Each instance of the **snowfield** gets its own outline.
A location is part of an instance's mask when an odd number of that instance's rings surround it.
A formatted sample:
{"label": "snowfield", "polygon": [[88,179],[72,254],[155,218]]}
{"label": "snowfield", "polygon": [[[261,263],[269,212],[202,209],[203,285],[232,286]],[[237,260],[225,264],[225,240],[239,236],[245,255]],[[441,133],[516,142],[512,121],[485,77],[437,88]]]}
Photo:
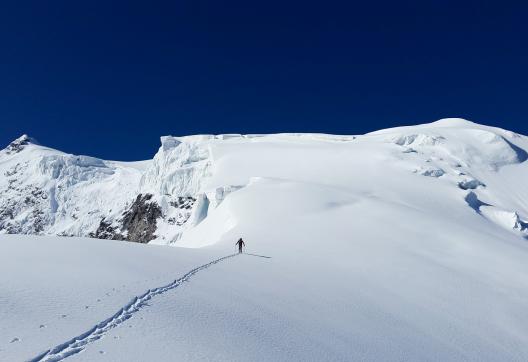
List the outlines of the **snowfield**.
{"label": "snowfield", "polygon": [[[0,234],[0,268],[0,361],[23,361],[219,361],[528,361],[528,137],[459,119],[446,119],[428,124],[390,129],[354,136],[303,134],[164,137],[155,159],[136,163],[108,161],[66,154],[38,145],[26,135],[0,152]],[[248,246],[245,254],[235,255],[235,242],[241,236]]]}

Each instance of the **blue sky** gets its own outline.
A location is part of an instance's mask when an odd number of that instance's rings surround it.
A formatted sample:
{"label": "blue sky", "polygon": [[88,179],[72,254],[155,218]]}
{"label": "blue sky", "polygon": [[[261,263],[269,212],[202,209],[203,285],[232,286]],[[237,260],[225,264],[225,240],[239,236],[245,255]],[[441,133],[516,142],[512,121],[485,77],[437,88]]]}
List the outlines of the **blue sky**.
{"label": "blue sky", "polygon": [[526,19],[528,7],[521,2],[453,1],[304,2],[288,1],[193,1],[160,2],[68,1],[28,1],[4,2],[0,8],[0,144],[5,145],[23,133],[28,133],[46,145],[72,153],[92,155],[108,159],[132,160],[151,158],[159,146],[159,137],[167,134],[306,132],[356,134],[398,125],[429,122],[444,117],[462,117],[528,134],[528,56]]}

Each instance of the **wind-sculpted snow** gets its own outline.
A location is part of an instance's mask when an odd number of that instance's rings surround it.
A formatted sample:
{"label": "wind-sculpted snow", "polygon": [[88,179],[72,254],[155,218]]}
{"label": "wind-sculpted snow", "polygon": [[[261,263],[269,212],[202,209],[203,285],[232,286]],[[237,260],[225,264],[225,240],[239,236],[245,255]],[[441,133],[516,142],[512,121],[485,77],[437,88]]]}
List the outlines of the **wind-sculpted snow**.
{"label": "wind-sculpted snow", "polygon": [[507,230],[528,239],[528,222],[522,220],[517,212],[505,210],[500,208],[486,203],[480,200],[473,190],[466,196],[465,200],[469,206],[486,219]]}
{"label": "wind-sculpted snow", "polygon": [[53,179],[61,179],[66,187],[71,186],[79,182],[88,181],[102,178],[114,174],[114,169],[106,165],[103,160],[86,156],[60,155],[50,155],[48,156],[43,156],[38,164],[38,173]]}
{"label": "wind-sculpted snow", "polygon": [[189,196],[196,195],[201,189],[201,184],[207,176],[211,165],[211,159],[207,144],[209,137],[204,136],[202,137],[185,137],[180,140],[174,137],[162,137],[162,145],[157,153],[154,157],[153,165],[146,172],[141,181],[141,188],[148,192],[152,192],[164,195],[176,195]]}
{"label": "wind-sculpted snow", "polygon": [[438,135],[416,134],[408,134],[406,135],[400,135],[396,136],[391,140],[396,144],[402,146],[411,146],[409,145],[418,146],[433,146],[441,143],[445,141],[444,137]]}
{"label": "wind-sculpted snow", "polygon": [[496,170],[502,166],[524,162],[528,158],[527,153],[507,140],[502,136],[486,130],[474,129],[469,129],[443,130],[443,135],[439,135],[436,129],[427,134],[423,133],[419,134],[398,134],[387,139],[400,146],[412,146],[413,151],[420,151],[425,154],[434,155],[455,161],[470,166],[486,167],[490,169]]}

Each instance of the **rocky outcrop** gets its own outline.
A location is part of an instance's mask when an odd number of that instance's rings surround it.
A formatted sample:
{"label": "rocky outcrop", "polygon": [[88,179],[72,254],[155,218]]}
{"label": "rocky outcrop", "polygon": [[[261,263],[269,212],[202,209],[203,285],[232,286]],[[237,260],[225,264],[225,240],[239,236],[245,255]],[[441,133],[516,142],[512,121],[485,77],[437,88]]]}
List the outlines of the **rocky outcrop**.
{"label": "rocky outcrop", "polygon": [[127,234],[126,240],[145,243],[155,238],[154,234],[156,230],[157,219],[162,216],[161,209],[156,202],[151,201],[153,194],[147,194],[145,195],[139,194],[129,210],[124,215],[122,222],[122,228]]}
{"label": "rocky outcrop", "polygon": [[38,144],[38,142],[34,139],[25,134],[20,137],[12,142],[7,146],[5,150],[7,155],[17,153],[23,150],[25,147],[31,143],[34,144]]}
{"label": "rocky outcrop", "polygon": [[124,240],[142,243],[146,243],[154,239],[157,226],[157,222],[158,218],[162,217],[162,212],[160,207],[156,202],[152,200],[153,194],[139,194],[128,210],[123,213],[123,217],[115,223],[110,222],[105,218],[102,219],[97,230],[89,235],[96,238],[119,240]]}
{"label": "rocky outcrop", "polygon": [[187,197],[180,196],[175,200],[169,202],[169,205],[174,209],[170,211],[177,211],[175,213],[171,212],[171,216],[167,217],[166,220],[169,225],[174,225],[181,226],[185,224],[188,220],[191,214],[191,212],[196,201],[194,197],[187,196]]}
{"label": "rocky outcrop", "polygon": [[125,236],[119,232],[118,226],[112,226],[112,223],[103,218],[100,222],[98,229],[94,232],[90,233],[90,237],[101,239],[120,240],[126,240]]}

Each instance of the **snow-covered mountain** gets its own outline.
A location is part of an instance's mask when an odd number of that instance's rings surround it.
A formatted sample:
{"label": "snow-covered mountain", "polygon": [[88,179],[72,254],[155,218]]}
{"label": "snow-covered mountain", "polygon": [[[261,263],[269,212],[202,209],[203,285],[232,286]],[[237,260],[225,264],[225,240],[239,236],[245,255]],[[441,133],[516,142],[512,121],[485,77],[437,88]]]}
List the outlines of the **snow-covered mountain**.
{"label": "snow-covered mountain", "polygon": [[[202,186],[206,180],[212,166],[208,143],[217,138],[212,136],[162,137],[162,146],[153,160],[138,162],[122,162],[108,161],[86,156],[76,156],[41,146],[27,135],[23,135],[0,152],[0,169],[4,176],[1,181],[1,198],[0,231],[4,233],[57,235],[64,236],[89,236],[99,238],[148,242],[154,239],[163,243],[169,243],[178,239],[186,227],[200,222],[206,213],[210,202]],[[219,197],[231,189],[227,187],[214,190]]]}
{"label": "snow-covered mountain", "polygon": [[[177,243],[218,207],[229,193],[248,186],[252,182],[264,182],[277,179],[342,187],[375,194],[379,197],[399,191],[402,176],[414,175],[405,184],[419,184],[426,188],[428,193],[434,193],[449,185],[453,186],[450,195],[457,194],[472,209],[491,222],[519,235],[528,236],[525,188],[515,180],[524,180],[525,166],[499,171],[505,166],[522,164],[527,158],[528,141],[525,137],[503,130],[479,125],[460,119],[445,119],[430,124],[384,130],[361,136],[339,136],[316,134],[238,135],[162,137],[160,149],[152,160],[137,162],[118,162],[68,154],[39,145],[36,141],[25,135],[14,141],[0,152],[0,172],[4,176],[0,181],[0,233],[79,236],[169,244]],[[423,178],[432,177],[435,182]]]}
{"label": "snow-covered mountain", "polygon": [[[0,152],[0,230],[5,233],[84,236],[78,237],[0,235],[0,360],[58,361],[67,358],[75,361],[198,361],[528,361],[528,137],[459,119],[446,119],[428,124],[389,129],[358,136],[299,134],[164,137],[154,160],[126,163],[69,155],[39,145],[28,137],[20,138]],[[248,253],[232,256],[239,236],[245,239]],[[164,244],[172,247],[92,239],[85,236]]]}

